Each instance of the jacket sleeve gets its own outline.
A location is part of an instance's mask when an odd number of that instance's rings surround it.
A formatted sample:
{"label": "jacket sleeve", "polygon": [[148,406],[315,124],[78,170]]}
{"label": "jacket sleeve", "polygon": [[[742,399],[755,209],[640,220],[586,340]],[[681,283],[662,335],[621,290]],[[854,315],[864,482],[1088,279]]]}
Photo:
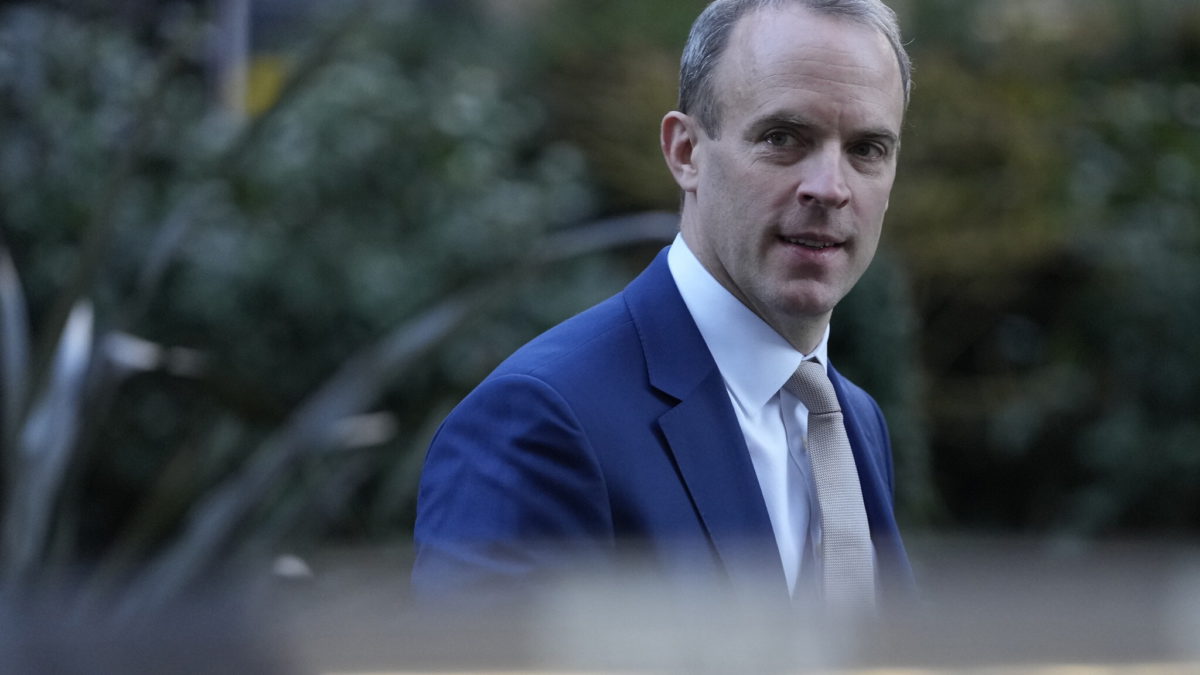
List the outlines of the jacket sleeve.
{"label": "jacket sleeve", "polygon": [[417,597],[470,592],[533,580],[560,572],[578,555],[595,561],[598,549],[612,549],[613,525],[602,471],[587,438],[567,401],[547,383],[529,375],[507,375],[489,377],[448,416],[430,444],[420,485],[414,539],[416,551],[411,583]]}
{"label": "jacket sleeve", "polygon": [[880,454],[880,459],[888,489],[889,498],[894,504],[895,492],[894,463],[893,454],[887,422],[880,407],[874,399],[868,395],[875,421],[875,442]]}

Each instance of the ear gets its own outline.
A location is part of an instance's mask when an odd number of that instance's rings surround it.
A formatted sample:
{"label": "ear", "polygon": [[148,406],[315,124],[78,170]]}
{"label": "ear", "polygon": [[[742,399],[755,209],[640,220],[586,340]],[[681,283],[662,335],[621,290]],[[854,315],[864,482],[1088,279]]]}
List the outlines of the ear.
{"label": "ear", "polygon": [[667,165],[679,186],[685,192],[695,192],[698,182],[698,172],[695,149],[702,133],[696,120],[685,114],[673,110],[662,119],[660,144]]}

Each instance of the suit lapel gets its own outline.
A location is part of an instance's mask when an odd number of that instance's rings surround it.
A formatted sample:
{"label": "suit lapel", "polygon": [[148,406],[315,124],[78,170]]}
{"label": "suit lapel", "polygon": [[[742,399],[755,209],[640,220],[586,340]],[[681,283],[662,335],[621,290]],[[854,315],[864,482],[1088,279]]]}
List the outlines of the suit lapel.
{"label": "suit lapel", "polygon": [[830,367],[831,380],[843,411],[843,419],[854,457],[870,526],[873,533],[881,530],[894,528],[891,501],[891,491],[887,468],[879,463],[885,447],[882,440],[875,438],[875,434],[868,434],[867,420],[862,419],[863,411],[851,401],[847,393],[845,379]]}
{"label": "suit lapel", "polygon": [[[659,420],[660,429],[697,512],[723,564],[735,582],[764,584],[764,571],[777,572],[779,585],[784,583],[768,515],[740,428],[719,372],[669,272],[664,249],[643,274],[626,288],[625,297],[646,354],[650,382],[657,390],[673,398],[675,403]],[[772,567],[745,564],[751,558],[761,564],[764,544],[775,560]]]}
{"label": "suit lapel", "polygon": [[846,381],[831,368],[831,379],[844,413],[844,421],[855,460],[872,538],[880,565],[884,594],[894,599],[912,600],[915,584],[912,572],[895,517],[893,502],[893,486],[890,443],[886,436],[880,436],[881,426],[868,418],[877,414],[873,406],[866,406],[860,401],[858,406],[848,394]]}

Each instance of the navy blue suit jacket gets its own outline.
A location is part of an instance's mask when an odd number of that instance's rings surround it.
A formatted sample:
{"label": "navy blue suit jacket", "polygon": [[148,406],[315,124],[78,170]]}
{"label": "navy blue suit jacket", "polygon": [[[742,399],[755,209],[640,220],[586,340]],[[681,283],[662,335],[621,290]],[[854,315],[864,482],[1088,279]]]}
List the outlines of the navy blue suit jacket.
{"label": "navy blue suit jacket", "polygon": [[[418,498],[413,585],[418,594],[469,589],[482,582],[523,578],[567,564],[568,554],[605,555],[634,543],[652,565],[669,574],[677,571],[694,579],[710,574],[734,581],[773,586],[786,596],[786,587],[768,515],[747,449],[722,378],[670,274],[665,251],[621,293],[546,332],[513,354],[456,407],[437,432],[427,455]],[[893,474],[889,437],[881,411],[868,394],[830,368],[857,466],[884,589],[906,591],[911,585],[911,573],[892,512]]]}

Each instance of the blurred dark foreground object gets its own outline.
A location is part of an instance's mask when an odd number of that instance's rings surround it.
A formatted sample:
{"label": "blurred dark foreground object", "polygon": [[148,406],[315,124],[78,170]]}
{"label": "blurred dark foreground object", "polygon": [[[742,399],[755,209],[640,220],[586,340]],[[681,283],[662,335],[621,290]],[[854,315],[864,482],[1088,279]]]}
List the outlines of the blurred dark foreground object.
{"label": "blurred dark foreground object", "polygon": [[100,675],[137,674],[205,675],[218,673],[275,674],[309,672],[295,666],[295,659],[281,646],[285,643],[269,621],[262,583],[257,591],[240,583],[200,585],[150,613],[123,616],[118,603],[87,602],[71,583],[55,588],[41,588],[22,597],[0,596],[0,672],[13,675]]}

